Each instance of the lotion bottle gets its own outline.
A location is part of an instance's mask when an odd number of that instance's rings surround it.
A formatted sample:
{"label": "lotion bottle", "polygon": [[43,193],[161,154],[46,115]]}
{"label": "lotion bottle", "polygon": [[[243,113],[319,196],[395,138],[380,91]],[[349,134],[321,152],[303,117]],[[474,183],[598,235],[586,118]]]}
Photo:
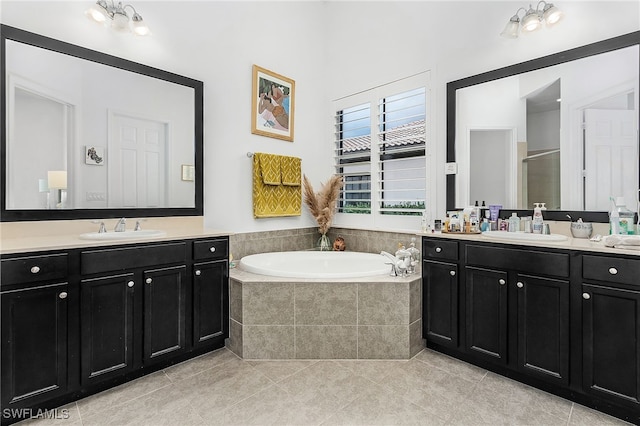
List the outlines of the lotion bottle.
{"label": "lotion bottle", "polygon": [[543,233],[544,224],[544,220],[542,214],[542,210],[539,203],[534,203],[534,209],[532,223],[532,233],[539,234]]}

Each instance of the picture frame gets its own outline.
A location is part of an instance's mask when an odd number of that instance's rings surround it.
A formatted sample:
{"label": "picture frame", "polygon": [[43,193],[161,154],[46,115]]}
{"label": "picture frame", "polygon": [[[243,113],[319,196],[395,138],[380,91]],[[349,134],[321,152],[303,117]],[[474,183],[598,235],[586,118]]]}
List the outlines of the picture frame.
{"label": "picture frame", "polygon": [[252,93],[252,119],[251,133],[292,142],[294,138],[295,81],[279,74],[253,64]]}
{"label": "picture frame", "polygon": [[94,165],[103,166],[105,163],[105,157],[104,153],[106,148],[99,146],[85,145],[85,164],[90,165]]}

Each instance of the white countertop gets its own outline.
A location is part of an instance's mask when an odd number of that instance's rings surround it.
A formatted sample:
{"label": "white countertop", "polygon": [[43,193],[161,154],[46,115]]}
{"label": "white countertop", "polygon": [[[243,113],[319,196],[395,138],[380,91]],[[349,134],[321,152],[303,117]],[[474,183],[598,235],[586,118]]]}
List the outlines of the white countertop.
{"label": "white countertop", "polygon": [[[606,254],[620,254],[636,256],[640,256],[640,250],[608,247],[604,245],[604,241],[596,242],[586,239],[569,237],[565,241],[537,241],[498,239],[486,237],[481,234],[441,233],[418,233],[417,235],[427,238],[443,238],[456,240],[475,241],[523,246],[551,248],[595,252]],[[559,233],[564,235],[568,234],[561,232],[552,232],[553,233]]]}
{"label": "white countertop", "polygon": [[[173,218],[149,218],[142,222],[143,229],[162,230],[165,234],[159,237],[133,238],[121,240],[90,240],[80,239],[80,234],[97,231],[99,226],[90,220],[47,221],[31,222],[5,222],[0,225],[0,255],[31,252],[120,245],[145,242],[156,242],[186,239],[227,236],[233,234],[222,230],[209,229],[203,228],[203,217],[175,217]],[[108,232],[112,232],[117,219],[104,219]],[[133,229],[136,219],[130,219],[127,223],[127,229]]]}

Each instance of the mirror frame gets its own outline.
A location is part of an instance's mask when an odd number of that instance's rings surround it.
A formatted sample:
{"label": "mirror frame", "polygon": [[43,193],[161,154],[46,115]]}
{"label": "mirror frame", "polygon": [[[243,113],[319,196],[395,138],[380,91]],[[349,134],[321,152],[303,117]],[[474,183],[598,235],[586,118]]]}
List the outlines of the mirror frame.
{"label": "mirror frame", "polygon": [[[456,94],[457,90],[503,78],[512,76],[612,51],[640,44],[640,31],[637,31],[557,53],[456,80],[447,83],[447,97],[446,118],[447,140],[446,163],[455,163],[456,145]],[[554,220],[570,220],[565,216],[569,214],[573,217],[582,217],[584,221],[597,222],[608,222],[608,212],[589,211],[547,210],[544,217]],[[456,174],[448,174],[446,178],[446,205],[447,211],[454,210],[459,210],[463,208],[455,205]],[[529,210],[502,209],[500,217],[507,217],[513,212],[524,213],[533,211]],[[640,70],[640,59],[638,66]]]}
{"label": "mirror frame", "polygon": [[[0,221],[7,222],[18,221],[85,219],[94,219],[127,217],[203,216],[203,152],[204,130],[204,82],[190,78],[107,54],[2,24],[0,24],[0,96],[2,97],[0,113],[1,136],[0,143],[1,164],[0,173],[2,183],[0,187]],[[195,108],[194,127],[194,163],[195,167],[194,186],[194,207],[166,208],[110,208],[88,209],[14,209],[6,210],[7,139],[6,44],[6,40],[11,40],[86,60],[155,78],[194,89]]]}

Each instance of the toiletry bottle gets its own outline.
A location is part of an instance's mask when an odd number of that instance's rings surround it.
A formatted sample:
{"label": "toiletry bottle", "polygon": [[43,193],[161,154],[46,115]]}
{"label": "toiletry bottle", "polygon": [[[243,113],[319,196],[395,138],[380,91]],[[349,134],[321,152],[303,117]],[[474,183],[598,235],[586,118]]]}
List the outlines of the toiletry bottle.
{"label": "toiletry bottle", "polygon": [[422,214],[421,225],[421,231],[422,233],[426,233],[428,230],[428,224],[426,215],[426,211],[425,210]]}
{"label": "toiletry bottle", "polygon": [[610,232],[611,235],[615,235],[620,234],[620,225],[619,214],[613,198],[611,198],[611,201],[612,205],[611,210],[609,214]]}
{"label": "toiletry bottle", "polygon": [[478,214],[477,207],[473,209],[472,209],[470,213],[469,220],[470,225],[469,227],[469,231],[473,233],[478,232],[479,228],[479,218]]}
{"label": "toiletry bottle", "polygon": [[542,210],[539,203],[534,203],[534,210],[532,222],[532,233],[539,234],[543,234],[544,220],[542,214]]}
{"label": "toiletry bottle", "polygon": [[634,223],[635,213],[626,207],[624,197],[616,197],[616,205],[618,213],[619,219],[619,233],[625,235],[634,233]]}
{"label": "toiletry bottle", "polygon": [[518,232],[520,227],[520,218],[518,217],[516,212],[513,212],[511,217],[509,219],[509,226],[508,231],[511,232]]}

